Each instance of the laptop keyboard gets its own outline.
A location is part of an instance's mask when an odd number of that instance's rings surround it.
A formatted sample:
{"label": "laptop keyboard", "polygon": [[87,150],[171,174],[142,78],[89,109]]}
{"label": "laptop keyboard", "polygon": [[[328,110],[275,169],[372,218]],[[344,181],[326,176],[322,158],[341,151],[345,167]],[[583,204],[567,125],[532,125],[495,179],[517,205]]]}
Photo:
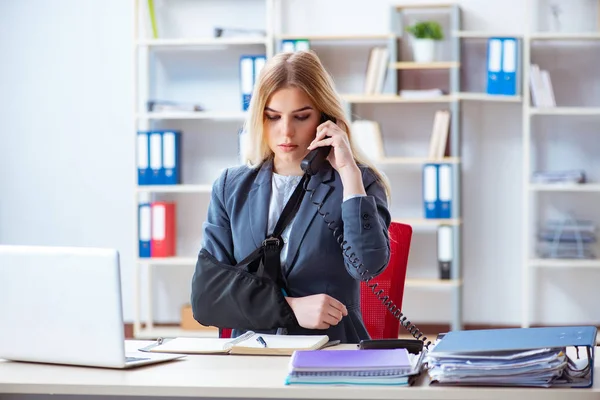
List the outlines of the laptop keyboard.
{"label": "laptop keyboard", "polygon": [[126,357],[126,362],[135,362],[139,361],[150,360],[150,358],[132,357]]}

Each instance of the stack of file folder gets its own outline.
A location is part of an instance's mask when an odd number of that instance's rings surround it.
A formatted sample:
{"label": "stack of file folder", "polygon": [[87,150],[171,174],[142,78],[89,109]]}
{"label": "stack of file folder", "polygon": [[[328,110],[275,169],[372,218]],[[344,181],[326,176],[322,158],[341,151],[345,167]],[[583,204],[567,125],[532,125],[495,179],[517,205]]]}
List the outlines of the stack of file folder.
{"label": "stack of file folder", "polygon": [[597,329],[593,326],[578,326],[574,327],[559,327],[456,331],[446,334],[427,355],[428,372],[433,384],[453,385],[549,387],[561,386],[566,387],[590,387],[593,383],[594,351]]}
{"label": "stack of file folder", "polygon": [[405,348],[399,349],[338,350],[295,351],[290,360],[288,375],[285,382],[287,385],[300,384],[345,385],[387,385],[406,386],[410,385],[421,370],[424,353],[410,354]]}

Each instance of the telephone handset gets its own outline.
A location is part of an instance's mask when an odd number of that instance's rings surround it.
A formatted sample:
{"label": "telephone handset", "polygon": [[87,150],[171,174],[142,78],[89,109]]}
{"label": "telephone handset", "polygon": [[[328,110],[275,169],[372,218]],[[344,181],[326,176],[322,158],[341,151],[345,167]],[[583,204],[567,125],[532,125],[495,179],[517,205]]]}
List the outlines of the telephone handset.
{"label": "telephone handset", "polygon": [[[320,169],[331,150],[331,146],[323,146],[315,149],[310,152],[301,162],[301,166],[302,170],[310,176],[316,175]],[[331,117],[326,114],[322,113],[321,116],[319,125],[325,122],[330,120],[336,122],[335,118]]]}
{"label": "telephone handset", "polygon": [[[356,256],[351,252],[351,248],[344,239],[342,231],[338,233],[339,229],[334,226],[334,222],[327,219],[328,213],[321,212],[322,203],[317,204],[315,203],[317,207],[317,212],[323,219],[340,245],[343,255],[347,260],[359,273],[362,280],[377,298],[400,323],[414,338],[422,342],[424,347],[428,348],[431,343],[415,325],[410,322],[407,318],[388,296],[383,294],[385,290],[381,289],[377,290],[378,283],[371,283],[372,277],[364,277],[369,275],[368,271]],[[314,190],[307,187],[311,176],[315,175],[320,169],[331,150],[331,146],[323,146],[313,150],[301,161],[301,168],[308,176],[304,183],[304,190],[310,193],[311,201],[314,194]],[[323,112],[321,116],[320,124],[328,120],[337,121]]]}

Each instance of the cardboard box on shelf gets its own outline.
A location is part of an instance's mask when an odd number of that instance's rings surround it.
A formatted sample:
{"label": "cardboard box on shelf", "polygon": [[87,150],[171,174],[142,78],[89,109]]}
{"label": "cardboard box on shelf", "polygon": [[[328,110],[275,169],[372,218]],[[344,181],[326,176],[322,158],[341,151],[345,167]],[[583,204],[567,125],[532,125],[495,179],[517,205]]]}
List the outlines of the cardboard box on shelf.
{"label": "cardboard box on shelf", "polygon": [[190,304],[187,304],[182,307],[181,312],[181,320],[180,327],[185,330],[211,331],[218,332],[218,328],[212,326],[208,327],[200,324],[194,320],[192,312],[192,308]]}

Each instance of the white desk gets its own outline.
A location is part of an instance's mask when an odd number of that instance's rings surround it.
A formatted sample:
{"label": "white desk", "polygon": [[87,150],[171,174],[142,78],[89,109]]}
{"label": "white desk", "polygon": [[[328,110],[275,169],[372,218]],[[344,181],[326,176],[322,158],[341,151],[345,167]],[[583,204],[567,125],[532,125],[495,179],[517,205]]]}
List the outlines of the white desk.
{"label": "white desk", "polygon": [[[596,382],[593,389],[456,388],[428,386],[425,380],[414,387],[300,386],[285,386],[284,381],[287,371],[289,357],[271,356],[204,355],[200,356],[189,356],[182,360],[128,370],[118,370],[22,363],[0,361],[0,399],[45,399],[72,398],[79,398],[84,395],[115,397],[137,396],[156,397],[194,397],[206,399],[226,398],[231,399],[267,398],[272,399],[413,399],[505,399],[516,400],[521,399],[600,400],[600,363],[596,361],[595,372]],[[127,341],[128,349],[136,349],[149,342]]]}

